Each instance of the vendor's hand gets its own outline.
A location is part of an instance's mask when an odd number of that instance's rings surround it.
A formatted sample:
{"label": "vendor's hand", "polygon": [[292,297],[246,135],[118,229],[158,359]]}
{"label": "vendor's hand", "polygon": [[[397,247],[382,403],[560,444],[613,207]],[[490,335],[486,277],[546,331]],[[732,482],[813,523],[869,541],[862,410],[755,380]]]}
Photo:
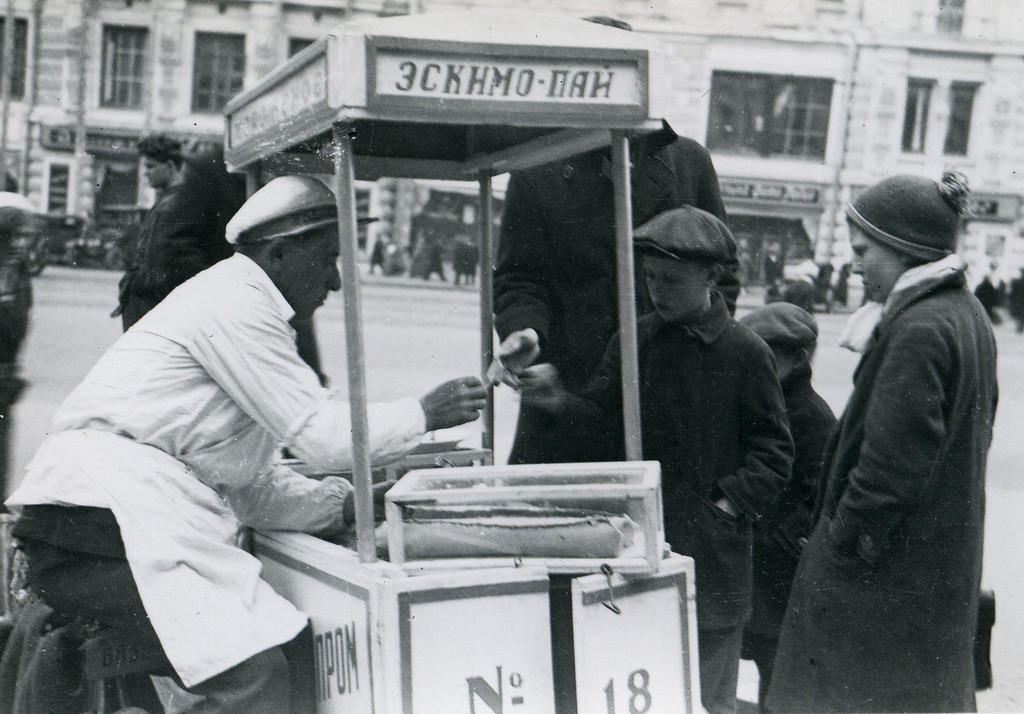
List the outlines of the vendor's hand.
{"label": "vendor's hand", "polygon": [[[374,518],[375,521],[382,521],[385,517],[385,493],[395,484],[395,480],[388,480],[372,485],[372,491]],[[342,508],[342,514],[344,522],[347,526],[355,523],[355,491],[353,490],[346,495]]]}
{"label": "vendor's hand", "polygon": [[538,333],[532,328],[526,328],[512,333],[500,344],[497,355],[506,369],[514,375],[518,375],[536,360],[540,352]]}
{"label": "vendor's hand", "polygon": [[426,432],[460,425],[478,418],[480,412],[486,404],[487,390],[478,378],[470,376],[456,379],[443,383],[421,398],[420,402],[426,418]]}
{"label": "vendor's hand", "polygon": [[519,376],[521,387],[521,402],[551,412],[559,411],[564,407],[567,396],[567,392],[562,385],[556,368],[547,362],[524,369]]}

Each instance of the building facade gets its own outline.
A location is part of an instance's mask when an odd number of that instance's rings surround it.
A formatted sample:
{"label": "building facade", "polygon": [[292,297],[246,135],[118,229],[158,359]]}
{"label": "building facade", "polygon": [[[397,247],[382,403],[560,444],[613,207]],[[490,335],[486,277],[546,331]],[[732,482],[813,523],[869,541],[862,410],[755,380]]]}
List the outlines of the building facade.
{"label": "building facade", "polygon": [[13,0],[13,11],[2,17],[5,27],[13,14],[13,60],[3,74],[11,84],[3,103],[2,156],[7,184],[30,197],[44,212],[84,217],[92,224],[114,232],[128,225],[153,198],[141,175],[135,143],[144,135],[162,133],[181,139],[188,150],[197,153],[223,145],[223,108],[229,98],[336,25],[351,17],[406,14],[408,3],[385,0]]}
{"label": "building facade", "polygon": [[[784,264],[810,259],[837,267],[850,259],[842,206],[861,189],[894,172],[939,177],[945,167],[966,172],[974,191],[974,216],[966,222],[961,250],[977,279],[994,268],[1005,279],[1024,267],[1024,178],[1024,94],[1024,5],[1017,0],[563,0],[517,0],[516,9],[573,16],[612,15],[660,38],[668,58],[671,105],[668,118],[678,132],[703,141],[715,160],[733,229],[743,246],[745,282],[758,282],[779,273]],[[140,177],[134,142],[145,133],[166,132],[200,147],[219,145],[223,129],[221,110],[229,97],[339,22],[351,17],[438,11],[508,8],[508,0],[13,0],[13,31],[0,33],[12,46],[10,72],[3,72],[2,175],[45,210],[118,226],[152,200]],[[373,228],[403,246],[415,242],[410,229],[413,214],[439,189],[389,181],[363,188],[363,199],[382,220]]]}
{"label": "building facade", "polygon": [[[1024,97],[1019,90],[1024,76],[1024,5],[1018,0],[633,0],[561,0],[557,11],[577,17],[607,14],[629,22],[636,30],[659,36],[668,58],[671,105],[668,118],[678,132],[702,141],[711,152],[720,177],[731,226],[744,248],[744,279],[758,283],[785,264],[807,259],[837,267],[850,259],[843,207],[857,192],[889,174],[912,173],[938,178],[946,167],[966,173],[974,191],[974,217],[966,221],[961,249],[976,281],[993,268],[1005,280],[1024,266],[1024,224],[1021,213],[1024,157]],[[452,10],[503,6],[501,0],[426,0],[427,10]],[[553,4],[539,0],[520,0],[522,9],[550,13]]]}

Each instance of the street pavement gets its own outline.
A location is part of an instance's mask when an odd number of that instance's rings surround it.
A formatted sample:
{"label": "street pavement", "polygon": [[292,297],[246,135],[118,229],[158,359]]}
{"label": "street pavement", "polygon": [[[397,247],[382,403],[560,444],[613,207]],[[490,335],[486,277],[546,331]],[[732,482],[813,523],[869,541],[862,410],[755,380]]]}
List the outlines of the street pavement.
{"label": "street pavement", "polygon": [[[475,288],[438,281],[364,275],[362,295],[368,395],[372,401],[422,394],[445,379],[482,372],[479,353],[479,298]],[[987,712],[1024,711],[1024,650],[1017,643],[1024,641],[1024,569],[1016,549],[1020,536],[1016,527],[1024,511],[1024,488],[1018,475],[1024,462],[1024,399],[1024,338],[1005,323],[996,326],[999,354],[1000,402],[993,444],[989,457],[984,586],[996,590],[997,617],[992,646],[995,687],[979,694],[978,709]],[[64,397],[120,333],[119,320],[108,317],[116,302],[118,273],[50,266],[34,281],[35,297],[31,331],[22,355],[23,373],[30,385],[13,412],[12,485],[47,432],[51,415]],[[839,415],[849,394],[857,356],[836,346],[846,313],[817,315],[821,332],[815,368],[815,386]],[[316,317],[324,370],[333,388],[347,392],[342,300],[334,293]],[[496,390],[495,461],[502,464],[508,456],[518,406],[515,393],[503,386]],[[479,425],[469,425],[433,435],[437,440],[460,439],[467,445],[479,445]],[[747,700],[756,700],[757,674],[751,663],[742,664],[739,696]],[[740,314],[761,302],[758,295],[744,295],[740,302]]]}

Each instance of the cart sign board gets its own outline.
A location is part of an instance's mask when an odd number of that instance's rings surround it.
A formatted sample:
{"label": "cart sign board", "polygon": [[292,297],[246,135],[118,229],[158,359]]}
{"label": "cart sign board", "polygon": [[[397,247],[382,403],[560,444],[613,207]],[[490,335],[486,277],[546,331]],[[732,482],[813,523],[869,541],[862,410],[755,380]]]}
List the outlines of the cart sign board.
{"label": "cart sign board", "polygon": [[458,115],[468,111],[501,112],[513,108],[517,111],[569,114],[598,110],[632,118],[646,116],[647,61],[645,53],[607,52],[593,49],[549,48],[530,48],[526,51],[520,46],[458,44],[379,37],[369,39],[367,76],[369,107],[388,110],[405,109],[430,110]]}
{"label": "cart sign board", "polygon": [[573,623],[578,711],[599,714],[672,714],[703,711],[700,706],[693,560],[673,555],[655,575],[624,578],[616,574],[609,576],[595,574],[572,581]]}
{"label": "cart sign board", "polygon": [[330,120],[331,110],[327,104],[327,89],[328,73],[325,43],[322,39],[296,56],[297,61],[284,66],[285,71],[278,71],[272,74],[265,90],[241,104],[227,115],[227,140],[229,148],[234,149],[254,142],[271,141],[285,126],[290,136],[313,135],[324,122]]}
{"label": "cart sign board", "polygon": [[403,714],[431,714],[439,712],[481,714],[554,713],[548,594],[547,580],[527,581],[405,592],[398,595],[403,682]]}
{"label": "cart sign board", "polygon": [[370,646],[371,636],[369,605],[370,593],[368,589],[325,572],[272,547],[261,549],[264,570],[263,577],[309,617],[313,640],[313,675],[306,678],[313,683],[317,712],[375,712]]}

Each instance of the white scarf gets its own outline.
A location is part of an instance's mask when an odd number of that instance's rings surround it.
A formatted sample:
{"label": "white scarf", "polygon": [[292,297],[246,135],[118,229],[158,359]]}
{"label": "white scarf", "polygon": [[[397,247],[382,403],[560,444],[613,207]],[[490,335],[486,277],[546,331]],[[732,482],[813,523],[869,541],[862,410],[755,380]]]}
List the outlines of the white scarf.
{"label": "white scarf", "polygon": [[923,264],[907,270],[899,277],[884,304],[874,301],[867,302],[850,316],[839,338],[839,345],[858,353],[863,353],[870,341],[876,327],[899,300],[903,293],[924,283],[931,282],[938,283],[964,270],[965,264],[958,254],[952,254],[937,261]]}

